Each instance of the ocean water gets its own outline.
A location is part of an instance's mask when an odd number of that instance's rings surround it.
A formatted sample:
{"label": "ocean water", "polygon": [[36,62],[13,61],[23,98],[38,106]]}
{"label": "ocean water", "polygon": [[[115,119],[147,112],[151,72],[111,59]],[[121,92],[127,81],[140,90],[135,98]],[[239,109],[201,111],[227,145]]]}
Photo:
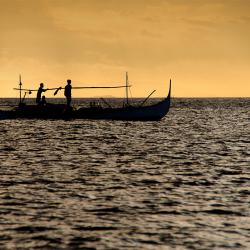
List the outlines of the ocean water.
{"label": "ocean water", "polygon": [[[0,249],[250,249],[250,125],[250,99],[174,99],[169,113],[162,121],[152,122],[99,121],[85,120],[60,121],[52,120],[0,120]],[[9,99],[0,99],[0,107],[14,105],[17,100]]]}

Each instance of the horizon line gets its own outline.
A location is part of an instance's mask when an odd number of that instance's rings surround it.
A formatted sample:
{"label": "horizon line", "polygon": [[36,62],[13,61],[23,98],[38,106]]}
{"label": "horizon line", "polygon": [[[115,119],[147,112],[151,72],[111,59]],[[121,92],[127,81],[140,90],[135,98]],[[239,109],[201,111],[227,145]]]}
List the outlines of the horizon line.
{"label": "horizon line", "polygon": [[[250,96],[171,96],[171,99],[178,98],[250,98]],[[127,97],[123,97],[107,96],[96,96],[92,97],[74,97],[71,99],[89,98],[98,98],[117,99],[125,98]],[[0,99],[19,99],[19,97],[1,97],[0,95]],[[65,97],[46,97],[46,99],[65,99]],[[166,98],[166,96],[160,96],[158,97],[151,97],[150,99]],[[142,97],[129,97],[129,99],[142,98],[147,98],[144,96]],[[36,99],[36,97],[27,97],[24,99]]]}

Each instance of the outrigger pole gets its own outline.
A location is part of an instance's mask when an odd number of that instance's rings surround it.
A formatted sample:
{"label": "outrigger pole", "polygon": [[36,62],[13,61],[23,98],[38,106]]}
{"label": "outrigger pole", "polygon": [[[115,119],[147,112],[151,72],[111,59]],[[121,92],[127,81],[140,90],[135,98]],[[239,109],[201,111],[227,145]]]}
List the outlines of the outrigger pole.
{"label": "outrigger pole", "polygon": [[[102,89],[121,88],[131,87],[131,85],[127,86],[97,86],[81,87],[72,87],[72,89]],[[32,91],[37,91],[37,88],[36,90],[34,89],[26,89],[18,88],[14,88],[14,90],[25,91],[29,91],[34,92]],[[45,90],[52,90],[65,89],[61,87],[57,88],[49,88]]]}
{"label": "outrigger pole", "polygon": [[[110,88],[114,89],[119,88],[124,88],[128,86],[112,86],[114,87],[110,86],[103,87],[99,86],[93,86],[91,87],[72,87],[72,89],[112,89]],[[56,90],[54,93],[55,96],[58,92],[59,91],[63,89],[66,89],[64,88],[60,87],[58,88],[46,89],[49,90]]]}
{"label": "outrigger pole", "polygon": [[144,100],[141,104],[140,107],[142,107],[150,97],[156,90],[153,90]]}

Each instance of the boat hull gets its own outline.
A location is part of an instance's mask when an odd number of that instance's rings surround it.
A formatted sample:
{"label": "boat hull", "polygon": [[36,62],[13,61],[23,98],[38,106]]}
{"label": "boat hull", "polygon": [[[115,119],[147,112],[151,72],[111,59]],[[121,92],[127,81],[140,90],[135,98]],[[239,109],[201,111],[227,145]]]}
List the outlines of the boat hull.
{"label": "boat hull", "polygon": [[151,106],[139,107],[135,107],[131,106],[122,108],[113,108],[101,109],[97,108],[92,110],[87,108],[79,109],[75,114],[75,118],[80,118],[80,119],[85,117],[89,119],[101,119],[122,120],[159,120],[163,118],[168,112],[170,107],[170,98],[169,100],[165,100],[161,102]]}

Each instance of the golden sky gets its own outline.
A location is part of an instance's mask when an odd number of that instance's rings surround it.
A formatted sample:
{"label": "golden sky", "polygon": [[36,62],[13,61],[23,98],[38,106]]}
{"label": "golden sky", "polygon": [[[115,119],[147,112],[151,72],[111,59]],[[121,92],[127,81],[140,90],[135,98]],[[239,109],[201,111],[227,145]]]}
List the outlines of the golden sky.
{"label": "golden sky", "polygon": [[[157,89],[154,97],[167,95],[169,78],[172,78],[174,97],[239,97],[250,96],[250,0],[104,0],[0,0],[0,97],[18,97],[18,93],[13,90],[17,85],[20,72],[25,88],[37,88],[40,82],[44,82],[46,88],[51,87],[64,86],[67,79],[71,79],[73,86],[96,85],[114,85],[125,82],[125,72],[129,71],[129,79],[132,86],[132,95],[140,97],[147,96],[152,90]],[[98,96],[103,95],[124,96],[126,90],[75,90],[72,96],[85,97]],[[47,92],[46,96],[52,95]]]}

